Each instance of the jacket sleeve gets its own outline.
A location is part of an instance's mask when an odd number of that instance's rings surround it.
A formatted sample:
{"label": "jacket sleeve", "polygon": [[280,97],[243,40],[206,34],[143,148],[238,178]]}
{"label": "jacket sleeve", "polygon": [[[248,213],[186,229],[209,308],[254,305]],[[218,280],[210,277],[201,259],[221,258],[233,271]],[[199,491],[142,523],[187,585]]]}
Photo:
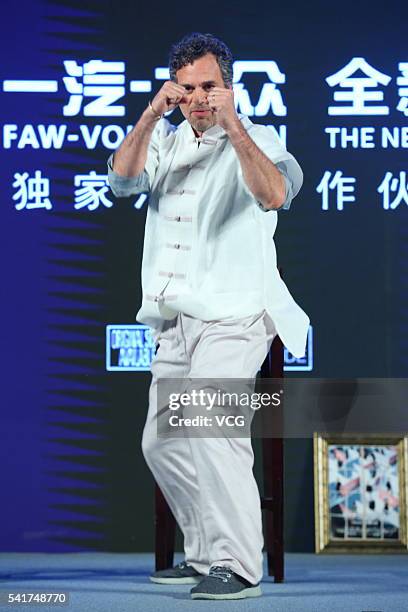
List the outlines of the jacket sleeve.
{"label": "jacket sleeve", "polygon": [[[263,153],[273,162],[284,177],[286,190],[286,195],[284,203],[278,210],[288,210],[294,197],[298,194],[303,182],[303,173],[298,163],[292,154],[288,152],[282,142],[274,132],[267,126],[255,125],[248,132],[248,134]],[[265,208],[260,202],[256,201],[256,203],[263,211],[267,212],[272,209]],[[253,196],[249,189],[246,190]]]}
{"label": "jacket sleeve", "polygon": [[111,190],[116,197],[126,197],[149,192],[153,183],[159,163],[160,153],[160,141],[170,133],[174,131],[174,127],[165,119],[161,119],[154,128],[148,148],[146,163],[143,172],[135,176],[123,176],[116,173],[113,169],[113,160],[114,154],[111,154],[107,162],[108,168],[108,179]]}

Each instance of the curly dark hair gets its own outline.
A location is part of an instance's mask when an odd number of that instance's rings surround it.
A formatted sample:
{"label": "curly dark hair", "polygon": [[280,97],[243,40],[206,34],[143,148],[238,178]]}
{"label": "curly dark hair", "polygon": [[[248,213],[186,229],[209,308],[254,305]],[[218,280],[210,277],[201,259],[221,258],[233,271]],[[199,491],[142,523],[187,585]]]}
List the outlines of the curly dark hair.
{"label": "curly dark hair", "polygon": [[176,81],[176,72],[181,68],[192,63],[197,59],[209,53],[214,55],[220,68],[224,83],[227,87],[232,86],[233,76],[233,58],[230,50],[225,43],[209,33],[205,34],[194,32],[185,36],[171,47],[169,58],[169,68],[171,80]]}

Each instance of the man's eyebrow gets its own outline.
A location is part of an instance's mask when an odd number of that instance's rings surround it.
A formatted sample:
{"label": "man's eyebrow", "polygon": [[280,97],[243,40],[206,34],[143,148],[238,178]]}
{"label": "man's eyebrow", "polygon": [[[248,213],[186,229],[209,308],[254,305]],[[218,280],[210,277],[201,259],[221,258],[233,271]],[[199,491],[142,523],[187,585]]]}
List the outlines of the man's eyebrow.
{"label": "man's eyebrow", "polygon": [[[216,84],[215,81],[211,80],[209,80],[201,83],[199,84],[202,86],[211,86]],[[193,87],[194,86],[189,83],[180,83],[181,86],[185,88],[189,87]]]}

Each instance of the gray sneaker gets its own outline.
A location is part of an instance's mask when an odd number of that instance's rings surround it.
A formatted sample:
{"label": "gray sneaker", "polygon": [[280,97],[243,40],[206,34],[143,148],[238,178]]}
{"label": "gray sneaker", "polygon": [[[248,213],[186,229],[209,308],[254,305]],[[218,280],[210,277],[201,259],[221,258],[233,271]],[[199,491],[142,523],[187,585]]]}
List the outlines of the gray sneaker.
{"label": "gray sneaker", "polygon": [[249,597],[256,597],[262,594],[259,584],[254,585],[242,577],[233,572],[229,567],[219,566],[215,566],[210,569],[209,575],[203,578],[198,585],[191,589],[191,597],[194,599],[241,599]]}
{"label": "gray sneaker", "polygon": [[150,580],[155,583],[162,584],[195,584],[199,582],[202,577],[194,568],[185,562],[182,562],[172,568],[158,571],[150,576]]}

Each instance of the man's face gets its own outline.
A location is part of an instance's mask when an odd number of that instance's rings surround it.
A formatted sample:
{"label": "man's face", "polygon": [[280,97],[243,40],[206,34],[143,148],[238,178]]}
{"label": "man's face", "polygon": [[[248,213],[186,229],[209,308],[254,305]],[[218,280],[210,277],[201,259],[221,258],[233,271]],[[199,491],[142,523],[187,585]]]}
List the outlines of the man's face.
{"label": "man's face", "polygon": [[201,133],[207,130],[211,127],[216,124],[216,115],[214,111],[210,109],[208,101],[208,95],[213,87],[225,87],[220,68],[214,55],[210,53],[181,68],[176,73],[176,79],[178,84],[184,87],[186,92],[180,107],[181,112],[196,132]]}

